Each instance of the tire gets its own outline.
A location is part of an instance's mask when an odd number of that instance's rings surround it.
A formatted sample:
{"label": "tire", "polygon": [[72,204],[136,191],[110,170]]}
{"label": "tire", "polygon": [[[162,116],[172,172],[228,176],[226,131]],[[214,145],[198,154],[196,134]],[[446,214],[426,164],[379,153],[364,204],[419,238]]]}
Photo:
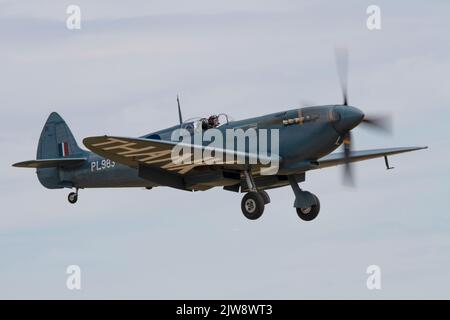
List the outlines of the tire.
{"label": "tire", "polygon": [[264,202],[264,204],[269,204],[270,202],[271,201],[269,196],[267,192],[263,190],[257,192],[260,193],[263,198]]}
{"label": "tire", "polygon": [[311,221],[315,219],[318,215],[320,211],[320,202],[318,198],[314,195],[314,197],[316,201],[316,205],[306,208],[296,208],[297,214],[299,218],[305,221]]}
{"label": "tire", "polygon": [[77,202],[78,198],[78,197],[77,193],[73,192],[71,192],[70,194],[69,192],[68,198],[68,202],[72,204],[75,204]]}
{"label": "tire", "polygon": [[260,193],[256,192],[248,192],[243,198],[241,204],[241,209],[245,217],[250,220],[255,220],[259,218],[260,218],[264,211],[264,207],[265,205],[263,196]]}

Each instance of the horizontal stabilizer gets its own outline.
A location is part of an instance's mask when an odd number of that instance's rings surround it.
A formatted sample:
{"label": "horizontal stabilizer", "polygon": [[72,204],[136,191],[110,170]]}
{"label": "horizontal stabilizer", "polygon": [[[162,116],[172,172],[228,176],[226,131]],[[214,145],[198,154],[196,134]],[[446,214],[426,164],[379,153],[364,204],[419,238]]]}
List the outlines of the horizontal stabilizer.
{"label": "horizontal stabilizer", "polygon": [[32,160],[16,163],[11,166],[17,167],[28,168],[39,168],[62,167],[73,167],[82,165],[87,159],[85,158],[62,158],[58,159],[44,159]]}

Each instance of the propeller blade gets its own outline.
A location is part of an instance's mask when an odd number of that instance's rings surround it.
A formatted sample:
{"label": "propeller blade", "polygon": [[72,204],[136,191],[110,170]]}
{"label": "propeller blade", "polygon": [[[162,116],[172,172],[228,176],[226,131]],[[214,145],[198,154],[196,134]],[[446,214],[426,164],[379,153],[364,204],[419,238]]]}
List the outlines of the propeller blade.
{"label": "propeller blade", "polygon": [[382,115],[384,116],[367,116],[364,118],[362,123],[366,125],[369,128],[375,129],[379,131],[390,133],[392,132],[392,122],[391,117],[387,115]]}
{"label": "propeller blade", "polygon": [[343,142],[345,159],[344,172],[344,184],[350,186],[354,186],[354,182],[352,169],[350,161],[351,150],[352,148],[351,142],[352,140],[352,136],[350,132],[347,132],[344,137],[344,141]]}
{"label": "propeller blade", "polygon": [[343,105],[348,105],[348,95],[347,91],[348,77],[348,50],[345,48],[336,48],[335,51],[335,57],[337,70],[343,97]]}

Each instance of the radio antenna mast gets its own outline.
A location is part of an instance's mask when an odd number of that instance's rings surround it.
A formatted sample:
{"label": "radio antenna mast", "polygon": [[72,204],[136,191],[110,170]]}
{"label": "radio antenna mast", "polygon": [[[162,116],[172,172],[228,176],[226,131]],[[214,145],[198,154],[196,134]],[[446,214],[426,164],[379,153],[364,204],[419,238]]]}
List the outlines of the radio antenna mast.
{"label": "radio antenna mast", "polygon": [[177,101],[178,109],[179,121],[180,125],[183,123],[181,109],[180,102],[178,94],[177,95]]}

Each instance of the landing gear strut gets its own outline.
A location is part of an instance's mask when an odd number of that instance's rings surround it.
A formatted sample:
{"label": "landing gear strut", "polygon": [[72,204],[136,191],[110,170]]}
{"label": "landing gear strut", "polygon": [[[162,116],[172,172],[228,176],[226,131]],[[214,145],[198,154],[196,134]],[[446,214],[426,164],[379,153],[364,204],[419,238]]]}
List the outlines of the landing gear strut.
{"label": "landing gear strut", "polygon": [[76,188],[76,192],[73,192],[69,193],[68,198],[69,203],[74,204],[77,202],[78,198],[78,188]]}
{"label": "landing gear strut", "polygon": [[296,208],[297,214],[299,218],[305,221],[311,221],[315,219],[318,215],[320,211],[320,202],[317,196],[307,191],[301,190],[297,182],[293,176],[289,176],[288,178],[291,186],[295,194],[295,198],[294,207]]}
{"label": "landing gear strut", "polygon": [[270,203],[270,198],[266,191],[257,191],[256,185],[250,172],[246,170],[244,174],[249,191],[243,198],[241,204],[241,208],[243,213],[245,217],[251,220],[255,220],[261,217],[264,211],[265,205],[266,204]]}

